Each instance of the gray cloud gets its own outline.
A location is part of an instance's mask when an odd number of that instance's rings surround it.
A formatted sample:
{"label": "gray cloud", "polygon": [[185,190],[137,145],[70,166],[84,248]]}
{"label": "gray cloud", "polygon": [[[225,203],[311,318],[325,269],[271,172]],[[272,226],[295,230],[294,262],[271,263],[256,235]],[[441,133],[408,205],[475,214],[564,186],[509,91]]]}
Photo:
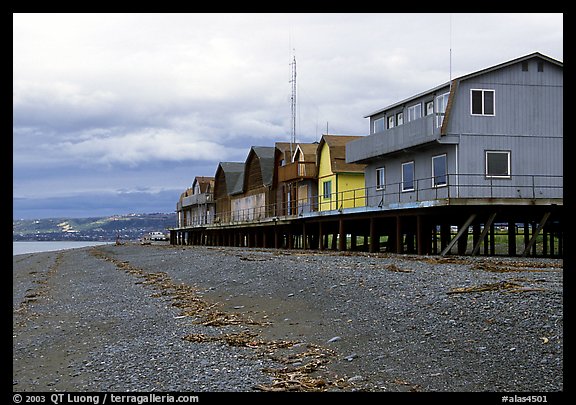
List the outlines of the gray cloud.
{"label": "gray cloud", "polygon": [[120,190],[147,187],[156,190],[185,189],[196,175],[213,175],[219,160],[243,161],[252,145],[272,145],[277,141],[290,139],[290,62],[295,51],[298,65],[298,100],[297,139],[304,141],[316,140],[326,131],[362,135],[368,132],[365,114],[448,81],[450,66],[449,50],[452,46],[452,72],[455,77],[537,51],[562,61],[563,23],[561,14],[327,14],[15,14],[13,21],[13,197],[31,199],[30,190],[34,190],[34,201],[52,198],[73,200],[75,190],[116,193]]}

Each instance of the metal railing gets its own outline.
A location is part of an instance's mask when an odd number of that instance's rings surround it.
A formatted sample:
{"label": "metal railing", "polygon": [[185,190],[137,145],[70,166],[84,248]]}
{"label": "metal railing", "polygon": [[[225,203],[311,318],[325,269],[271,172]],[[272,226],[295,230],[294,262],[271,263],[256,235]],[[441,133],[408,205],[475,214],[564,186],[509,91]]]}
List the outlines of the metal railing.
{"label": "metal railing", "polygon": [[[483,174],[448,174],[443,176],[414,179],[411,183],[399,182],[387,184],[381,187],[368,187],[334,193],[329,196],[317,195],[312,197],[237,210],[216,213],[214,224],[227,225],[275,220],[292,219],[303,216],[323,215],[349,212],[363,207],[371,211],[414,207],[413,203],[421,203],[442,200],[449,202],[456,199],[481,199],[490,202],[497,199],[519,200],[556,199],[563,199],[563,176],[521,175],[514,175],[506,177],[488,177]],[[191,224],[197,226],[206,224]]]}

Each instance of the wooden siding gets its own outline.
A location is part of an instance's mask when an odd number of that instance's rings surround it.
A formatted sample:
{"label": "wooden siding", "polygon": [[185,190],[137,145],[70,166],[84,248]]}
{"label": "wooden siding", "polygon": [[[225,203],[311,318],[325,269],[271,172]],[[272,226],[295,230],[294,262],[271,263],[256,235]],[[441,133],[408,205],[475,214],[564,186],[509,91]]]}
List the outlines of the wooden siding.
{"label": "wooden siding", "polygon": [[246,163],[245,180],[245,192],[251,191],[262,188],[263,186],[262,172],[260,164],[260,160],[255,153],[250,153],[249,159]]}
{"label": "wooden siding", "polygon": [[218,216],[222,213],[230,211],[230,198],[227,191],[226,178],[225,174],[223,170],[218,170],[215,179],[214,195],[214,199],[216,207],[216,216]]}

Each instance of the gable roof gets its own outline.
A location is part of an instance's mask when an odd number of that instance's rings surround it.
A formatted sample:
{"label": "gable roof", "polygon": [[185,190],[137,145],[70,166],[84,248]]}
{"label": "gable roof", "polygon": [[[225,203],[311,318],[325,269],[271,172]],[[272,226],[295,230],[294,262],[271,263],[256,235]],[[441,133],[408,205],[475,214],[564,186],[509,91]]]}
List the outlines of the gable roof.
{"label": "gable roof", "polygon": [[192,190],[196,184],[198,184],[200,189],[200,193],[203,193],[212,192],[213,190],[215,178],[213,177],[200,176],[196,176],[194,180],[192,186]]}
{"label": "gable roof", "polygon": [[318,150],[318,141],[313,143],[298,143],[295,150],[293,155],[292,160],[295,161],[296,154],[300,151],[300,152],[304,157],[303,161],[308,162],[316,162],[316,154]]}
{"label": "gable roof", "polygon": [[[509,61],[508,61],[474,72],[458,77],[452,80],[454,82],[465,80],[487,73],[510,66],[511,65],[535,58],[538,58],[551,63],[562,68],[563,68],[563,63],[557,60],[537,52],[535,52]],[[380,113],[391,109],[431,93],[437,92],[437,91],[450,86],[450,81],[433,88],[397,102],[386,107],[377,110],[363,117],[367,118]]]}
{"label": "gable roof", "polygon": [[292,145],[292,150],[294,150],[295,146],[293,143],[287,142],[275,142],[275,148],[279,150],[281,154],[281,158],[282,158],[286,161],[290,154],[290,149]]}
{"label": "gable roof", "polygon": [[218,178],[219,171],[223,171],[226,181],[226,191],[228,195],[230,195],[238,192],[239,187],[241,192],[243,188],[244,170],[244,163],[238,162],[220,162],[216,171],[215,178]]}
{"label": "gable roof", "polygon": [[339,135],[323,135],[317,147],[317,166],[320,166],[321,151],[325,143],[328,147],[330,152],[330,165],[332,173],[340,173],[344,172],[351,173],[363,173],[366,166],[366,164],[346,163],[346,144],[351,141],[361,138],[363,136]]}
{"label": "gable roof", "polygon": [[263,185],[269,186],[272,184],[275,164],[275,159],[276,147],[252,146],[245,163],[245,167],[247,167],[248,161],[252,158],[252,154],[253,155],[257,156],[259,160],[262,179]]}

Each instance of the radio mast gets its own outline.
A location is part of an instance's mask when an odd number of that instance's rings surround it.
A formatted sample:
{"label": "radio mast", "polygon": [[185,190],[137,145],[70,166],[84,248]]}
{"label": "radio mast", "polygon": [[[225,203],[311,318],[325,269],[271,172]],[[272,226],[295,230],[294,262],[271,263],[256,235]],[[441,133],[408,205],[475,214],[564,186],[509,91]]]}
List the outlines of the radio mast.
{"label": "radio mast", "polygon": [[291,65],[291,81],[290,79],[291,87],[291,134],[290,149],[291,159],[292,161],[294,151],[293,150],[293,146],[296,142],[296,60],[294,54],[293,59],[290,65]]}

